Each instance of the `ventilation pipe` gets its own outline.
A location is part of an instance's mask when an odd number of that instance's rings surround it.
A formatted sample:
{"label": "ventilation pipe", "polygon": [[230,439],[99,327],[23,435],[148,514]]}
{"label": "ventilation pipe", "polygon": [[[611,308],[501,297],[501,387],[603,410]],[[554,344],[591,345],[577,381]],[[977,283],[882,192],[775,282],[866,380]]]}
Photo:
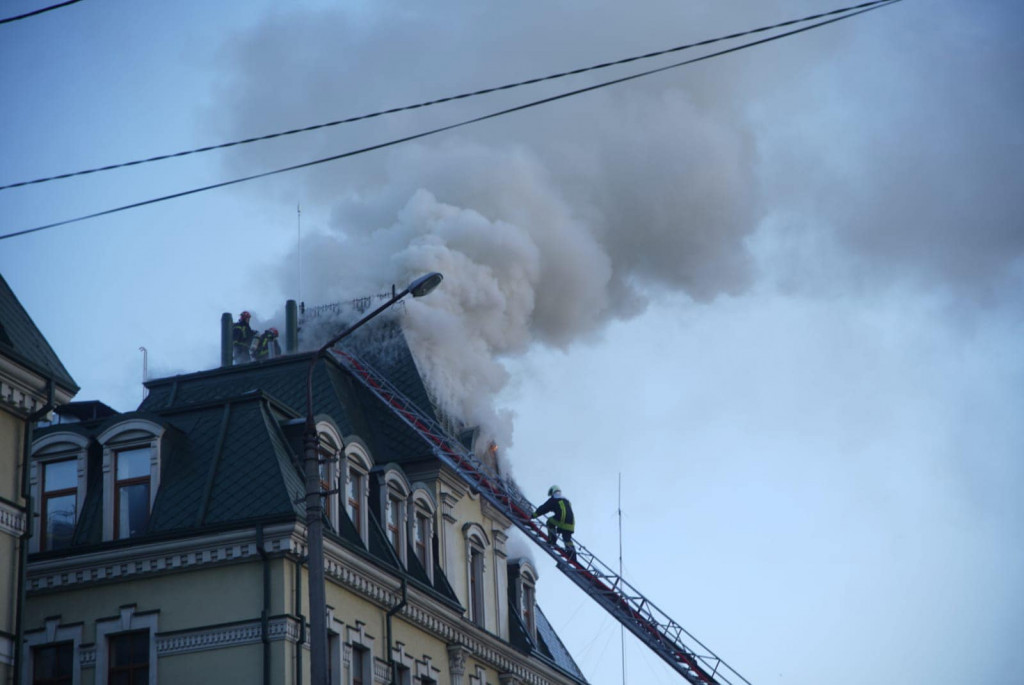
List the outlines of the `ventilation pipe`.
{"label": "ventilation pipe", "polygon": [[233,344],[232,337],[233,321],[231,313],[223,313],[221,320],[221,367],[230,367],[232,364]]}
{"label": "ventilation pipe", "polygon": [[298,351],[298,308],[295,300],[287,300],[286,305],[286,324],[285,347],[285,354],[292,354]]}

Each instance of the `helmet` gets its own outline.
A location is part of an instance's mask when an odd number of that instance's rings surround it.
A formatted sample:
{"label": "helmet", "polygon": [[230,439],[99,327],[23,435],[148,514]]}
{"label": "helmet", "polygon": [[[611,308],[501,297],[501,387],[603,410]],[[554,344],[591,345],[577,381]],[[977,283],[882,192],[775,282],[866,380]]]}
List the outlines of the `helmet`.
{"label": "helmet", "polygon": [[276,338],[279,334],[278,329],[272,327],[268,329],[268,330],[271,335]]}
{"label": "helmet", "polygon": [[555,496],[557,492],[559,495],[561,491],[559,487],[560,486],[554,485],[549,488],[548,493],[549,496]]}
{"label": "helmet", "polygon": [[246,311],[242,311],[240,315],[240,319],[245,320],[247,320],[251,318],[250,312]]}

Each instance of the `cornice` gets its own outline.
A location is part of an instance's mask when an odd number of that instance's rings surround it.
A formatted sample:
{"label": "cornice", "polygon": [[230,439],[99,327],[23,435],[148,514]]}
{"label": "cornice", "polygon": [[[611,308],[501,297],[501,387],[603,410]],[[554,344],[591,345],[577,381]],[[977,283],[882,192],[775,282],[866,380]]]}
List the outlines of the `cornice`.
{"label": "cornice", "polygon": [[[47,379],[0,354],[0,406],[20,416],[27,416],[41,408],[47,400]],[[55,403],[64,404],[70,401],[73,395],[55,383]]]}
{"label": "cornice", "polygon": [[[27,569],[29,593],[64,589],[91,584],[141,578],[158,574],[220,565],[259,558],[254,529],[249,528],[227,532],[151,543],[30,562]],[[297,537],[292,534],[296,525],[288,523],[265,527],[264,531],[266,552],[300,554]]]}

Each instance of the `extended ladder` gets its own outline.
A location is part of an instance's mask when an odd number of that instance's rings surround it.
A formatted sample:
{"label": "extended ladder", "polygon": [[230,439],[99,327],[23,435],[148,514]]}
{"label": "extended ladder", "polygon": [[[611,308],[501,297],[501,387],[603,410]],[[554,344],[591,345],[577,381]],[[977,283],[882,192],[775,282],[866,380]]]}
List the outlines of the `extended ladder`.
{"label": "extended ladder", "polygon": [[431,417],[419,408],[382,375],[348,352],[336,348],[331,351],[343,366],[413,430],[429,444],[436,456],[452,468],[555,561],[559,569],[689,682],[695,685],[734,685],[750,683],[680,625],[674,621],[580,543],[576,542],[577,557],[571,561],[563,549],[547,542],[545,531],[531,515],[535,509],[510,480],[502,477],[450,435]]}

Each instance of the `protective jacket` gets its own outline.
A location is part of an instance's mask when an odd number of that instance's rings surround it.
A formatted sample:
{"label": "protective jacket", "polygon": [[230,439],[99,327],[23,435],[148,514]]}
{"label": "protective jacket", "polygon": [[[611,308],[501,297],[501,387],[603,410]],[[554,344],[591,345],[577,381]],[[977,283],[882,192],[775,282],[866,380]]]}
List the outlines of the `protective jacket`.
{"label": "protective jacket", "polygon": [[247,321],[239,321],[234,324],[232,331],[234,349],[236,353],[248,353],[249,348],[254,337],[255,333]]}
{"label": "protective jacket", "polygon": [[570,501],[563,497],[551,497],[534,512],[533,517],[535,518],[547,514],[555,514],[549,521],[553,523],[558,529],[573,532],[574,530],[574,516]]}
{"label": "protective jacket", "polygon": [[281,352],[277,337],[272,334],[268,331],[260,335],[253,343],[254,352],[253,357],[259,360],[280,356]]}

